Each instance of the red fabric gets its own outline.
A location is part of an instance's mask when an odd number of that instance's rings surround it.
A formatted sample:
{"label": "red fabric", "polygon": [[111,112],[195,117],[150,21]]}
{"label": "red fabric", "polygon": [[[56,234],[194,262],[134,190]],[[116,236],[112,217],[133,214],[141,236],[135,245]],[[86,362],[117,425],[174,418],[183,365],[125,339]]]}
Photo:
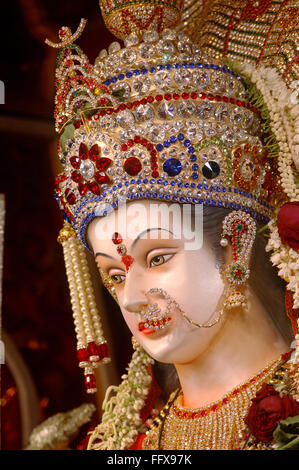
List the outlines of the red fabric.
{"label": "red fabric", "polygon": [[142,450],[142,444],[144,439],[146,435],[145,433],[141,433],[143,434],[138,434],[138,435],[134,443],[129,449],[130,450]]}

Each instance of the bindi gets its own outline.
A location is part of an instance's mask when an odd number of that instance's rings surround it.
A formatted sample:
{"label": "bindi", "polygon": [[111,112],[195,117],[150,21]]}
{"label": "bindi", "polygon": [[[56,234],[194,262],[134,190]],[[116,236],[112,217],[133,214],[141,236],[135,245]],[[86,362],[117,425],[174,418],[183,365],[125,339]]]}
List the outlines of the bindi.
{"label": "bindi", "polygon": [[123,241],[122,237],[121,236],[118,232],[115,232],[112,236],[112,241],[116,246],[117,244],[117,252],[122,256],[121,260],[125,266],[127,273],[134,260],[134,259],[131,255],[127,254],[127,250],[126,246],[122,243]]}

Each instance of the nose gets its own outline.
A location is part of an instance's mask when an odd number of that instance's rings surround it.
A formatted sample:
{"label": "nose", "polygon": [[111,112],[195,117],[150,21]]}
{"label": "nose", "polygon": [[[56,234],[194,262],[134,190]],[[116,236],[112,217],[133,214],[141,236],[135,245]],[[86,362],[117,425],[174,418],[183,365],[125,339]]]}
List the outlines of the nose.
{"label": "nose", "polygon": [[144,277],[137,273],[136,274],[132,268],[127,275],[125,283],[124,291],[123,296],[123,305],[126,310],[130,312],[137,313],[141,311],[148,303],[148,299],[145,294],[146,290],[145,281]]}

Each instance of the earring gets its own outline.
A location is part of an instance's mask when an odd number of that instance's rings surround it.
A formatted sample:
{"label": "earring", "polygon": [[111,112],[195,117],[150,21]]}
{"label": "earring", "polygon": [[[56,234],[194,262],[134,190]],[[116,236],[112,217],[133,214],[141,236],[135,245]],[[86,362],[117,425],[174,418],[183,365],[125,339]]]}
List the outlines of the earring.
{"label": "earring", "polygon": [[244,294],[240,291],[239,287],[245,284],[250,275],[249,265],[250,255],[256,234],[256,224],[249,214],[242,211],[233,211],[223,220],[222,227],[222,236],[219,244],[223,247],[228,247],[228,241],[226,236],[231,237],[233,261],[225,270],[225,275],[229,283],[229,288],[225,298],[224,305],[225,309],[230,309],[241,306],[247,309],[247,300]]}
{"label": "earring", "polygon": [[80,367],[84,368],[85,382],[87,393],[94,393],[97,391],[94,373],[100,363],[106,363],[110,362],[110,356],[107,342],[104,338],[100,317],[97,309],[86,256],[83,245],[79,242],[74,231],[69,224],[65,223],[59,234],[58,242],[62,244],[68,281],[70,290],[73,315],[77,340],[77,355]]}

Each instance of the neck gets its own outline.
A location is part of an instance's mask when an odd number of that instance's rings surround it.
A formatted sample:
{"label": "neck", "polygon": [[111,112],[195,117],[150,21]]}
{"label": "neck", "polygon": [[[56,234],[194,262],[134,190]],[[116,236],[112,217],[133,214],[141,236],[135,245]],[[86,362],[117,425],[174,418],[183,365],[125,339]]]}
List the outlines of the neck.
{"label": "neck", "polygon": [[270,320],[267,313],[256,297],[249,293],[248,298],[250,307],[247,312],[237,309],[228,313],[224,319],[221,330],[211,345],[198,357],[192,362],[185,364],[175,364],[183,394],[183,406],[191,408],[198,408],[218,400],[225,394],[250,378],[264,368],[267,364],[276,359],[288,350],[288,346],[281,337]]}

